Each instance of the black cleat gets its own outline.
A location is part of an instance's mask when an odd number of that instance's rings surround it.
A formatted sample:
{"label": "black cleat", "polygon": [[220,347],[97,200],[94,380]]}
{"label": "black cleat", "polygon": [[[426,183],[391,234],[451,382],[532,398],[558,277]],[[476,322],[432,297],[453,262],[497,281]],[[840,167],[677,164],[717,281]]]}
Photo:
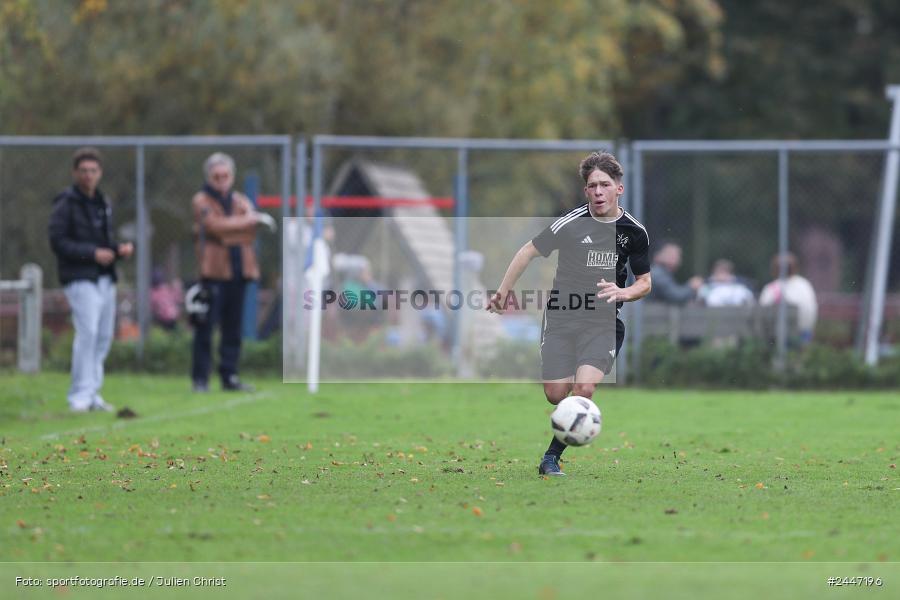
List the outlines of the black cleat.
{"label": "black cleat", "polygon": [[550,454],[545,454],[538,468],[539,475],[556,476],[565,476],[565,473],[561,471],[559,464],[560,457]]}

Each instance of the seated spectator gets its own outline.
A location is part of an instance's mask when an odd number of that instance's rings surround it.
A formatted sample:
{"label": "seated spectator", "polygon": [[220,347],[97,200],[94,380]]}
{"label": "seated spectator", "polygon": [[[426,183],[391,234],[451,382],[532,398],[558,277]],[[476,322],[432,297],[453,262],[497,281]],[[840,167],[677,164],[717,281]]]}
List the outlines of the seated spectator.
{"label": "seated spectator", "polygon": [[674,275],[681,266],[682,258],[682,249],[678,244],[671,242],[663,242],[659,250],[654,254],[651,268],[652,288],[649,296],[649,300],[670,304],[682,305],[694,299],[703,282],[699,276],[692,277],[684,284],[679,284],[675,279]]}
{"label": "seated spectator", "polygon": [[755,299],[751,290],[737,278],[734,272],[734,265],[729,259],[719,259],[714,264],[708,282],[700,290],[699,295],[704,304],[711,307],[736,306],[746,306],[755,304]]}
{"label": "seated spectator", "polygon": [[[813,333],[817,317],[818,306],[815,292],[813,287],[807,279],[798,274],[797,261],[793,254],[787,253],[781,257],[777,255],[772,258],[771,271],[774,279],[764,287],[760,295],[759,303],[764,306],[775,305],[783,301],[792,306],[796,306],[798,310],[798,322],[801,343],[806,344],[812,341]],[[781,265],[785,266],[786,278],[783,282],[779,279]]]}

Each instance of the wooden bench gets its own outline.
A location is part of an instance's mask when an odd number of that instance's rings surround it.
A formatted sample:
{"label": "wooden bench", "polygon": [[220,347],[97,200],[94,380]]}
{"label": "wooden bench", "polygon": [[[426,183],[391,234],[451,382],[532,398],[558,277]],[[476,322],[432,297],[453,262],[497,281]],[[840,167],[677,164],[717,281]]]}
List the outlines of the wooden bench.
{"label": "wooden bench", "polygon": [[[692,304],[680,306],[648,302],[643,305],[643,338],[664,337],[676,345],[687,342],[718,340],[732,340],[755,339],[775,340],[778,306],[765,306],[711,307]],[[798,334],[797,307],[787,306],[788,338]]]}

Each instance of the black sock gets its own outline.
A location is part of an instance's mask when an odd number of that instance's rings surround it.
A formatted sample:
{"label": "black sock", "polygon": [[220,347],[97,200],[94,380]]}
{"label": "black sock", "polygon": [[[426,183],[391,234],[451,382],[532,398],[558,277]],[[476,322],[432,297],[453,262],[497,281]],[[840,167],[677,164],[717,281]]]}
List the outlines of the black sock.
{"label": "black sock", "polygon": [[567,445],[560,441],[554,436],[545,454],[556,455],[554,456],[560,457],[564,450],[566,449]]}

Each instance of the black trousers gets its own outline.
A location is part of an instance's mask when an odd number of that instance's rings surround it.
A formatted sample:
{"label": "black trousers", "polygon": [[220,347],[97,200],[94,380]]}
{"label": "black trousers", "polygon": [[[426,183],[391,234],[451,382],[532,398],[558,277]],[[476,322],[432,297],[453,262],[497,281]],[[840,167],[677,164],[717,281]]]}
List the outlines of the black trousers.
{"label": "black trousers", "polygon": [[219,374],[223,380],[237,374],[241,348],[241,335],[245,286],[246,281],[242,279],[226,281],[204,280],[211,292],[210,317],[202,324],[195,327],[194,332],[192,356],[192,380],[206,382],[210,374],[212,358],[212,335],[214,326],[219,325],[221,330],[219,349]]}

